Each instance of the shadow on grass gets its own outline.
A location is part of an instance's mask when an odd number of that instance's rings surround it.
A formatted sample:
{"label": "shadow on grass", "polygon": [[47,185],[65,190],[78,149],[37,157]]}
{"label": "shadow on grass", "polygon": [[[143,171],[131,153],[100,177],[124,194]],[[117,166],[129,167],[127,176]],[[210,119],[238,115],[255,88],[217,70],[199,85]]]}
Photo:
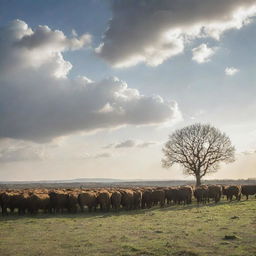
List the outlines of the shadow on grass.
{"label": "shadow on grass", "polygon": [[188,209],[194,209],[194,208],[198,209],[208,207],[216,207],[224,205],[241,204],[241,202],[246,202],[246,200],[236,201],[238,200],[234,200],[232,201],[221,201],[217,203],[213,202],[208,203],[204,204],[198,204],[195,202],[191,204],[185,205],[174,205],[163,208],[158,209],[161,211],[171,210],[174,211],[180,211]]}
{"label": "shadow on grass", "polygon": [[[16,211],[15,213],[3,216],[0,213],[0,222],[7,221],[14,221],[20,219],[59,219],[66,218],[72,219],[77,218],[77,219],[81,218],[85,219],[96,218],[106,218],[116,216],[116,217],[121,216],[130,216],[141,215],[149,213],[154,214],[155,211],[181,211],[193,209],[199,209],[207,207],[217,207],[225,205],[229,205],[240,204],[248,201],[247,200],[243,200],[239,201],[221,201],[218,203],[211,202],[206,204],[198,204],[194,202],[188,205],[167,205],[163,208],[159,208],[159,206],[155,206],[149,209],[145,209],[131,210],[129,211],[122,209],[118,212],[111,211],[109,212],[101,212],[99,209],[95,212],[90,213],[85,211],[84,213],[80,212],[76,213],[66,213],[68,212],[51,214],[47,213],[41,213],[34,215],[29,214],[19,215]],[[251,199],[250,201],[255,201],[255,199]]]}

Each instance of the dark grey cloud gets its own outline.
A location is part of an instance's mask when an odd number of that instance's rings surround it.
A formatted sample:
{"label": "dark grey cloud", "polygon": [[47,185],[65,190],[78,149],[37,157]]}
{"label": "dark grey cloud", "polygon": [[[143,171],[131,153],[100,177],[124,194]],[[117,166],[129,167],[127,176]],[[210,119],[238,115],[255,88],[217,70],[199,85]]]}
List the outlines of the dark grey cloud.
{"label": "dark grey cloud", "polygon": [[6,137],[44,142],[56,137],[80,131],[90,132],[100,129],[115,128],[125,125],[144,125],[159,124],[175,120],[180,113],[176,102],[166,102],[159,96],[150,97],[141,95],[139,91],[128,87],[126,83],[114,77],[95,82],[83,76],[72,79],[67,78],[72,65],[63,59],[62,51],[84,47],[89,42],[89,34],[78,38],[67,39],[61,31],[53,31],[46,27],[40,27],[33,31],[22,21],[15,21],[0,30],[0,117],[1,121],[0,132],[0,138]]}
{"label": "dark grey cloud", "polygon": [[182,53],[186,43],[196,38],[210,37],[218,40],[223,32],[230,29],[238,29],[249,23],[251,18],[256,14],[256,0],[171,0],[160,0],[156,1],[152,0],[147,1],[141,0],[132,0],[126,1],[114,0],[112,6],[112,18],[109,23],[109,26],[105,32],[103,40],[101,44],[96,50],[99,55],[111,64],[118,67],[132,66],[140,62],[144,62],[153,66],[160,64],[167,59],[178,54]]}

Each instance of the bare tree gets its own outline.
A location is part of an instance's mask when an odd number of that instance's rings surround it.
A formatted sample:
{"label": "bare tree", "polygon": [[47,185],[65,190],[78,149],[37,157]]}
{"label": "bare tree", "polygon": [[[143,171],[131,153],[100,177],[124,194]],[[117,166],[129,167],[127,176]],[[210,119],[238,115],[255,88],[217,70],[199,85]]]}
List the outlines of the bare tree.
{"label": "bare tree", "polygon": [[164,157],[162,160],[163,167],[168,168],[175,164],[178,164],[182,166],[185,174],[196,176],[196,184],[197,186],[201,185],[201,178],[208,173],[216,172],[218,170],[220,162],[225,162],[227,163],[232,162],[236,159],[234,157],[235,149],[227,135],[216,128],[209,125],[205,125],[198,123],[199,124],[194,124],[178,130],[169,136],[169,139],[163,148]]}

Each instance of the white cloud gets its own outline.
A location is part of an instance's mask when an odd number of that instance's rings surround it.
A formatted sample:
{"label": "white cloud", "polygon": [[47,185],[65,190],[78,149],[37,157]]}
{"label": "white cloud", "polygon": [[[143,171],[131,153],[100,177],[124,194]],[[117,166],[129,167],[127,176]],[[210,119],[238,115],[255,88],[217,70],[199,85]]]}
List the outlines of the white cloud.
{"label": "white cloud", "polygon": [[144,1],[140,0],[122,1],[113,0],[112,3],[112,10],[113,16],[109,23],[109,26],[105,32],[102,42],[96,50],[97,54],[115,67],[128,67],[144,62],[148,65],[155,66],[176,55],[182,53],[187,43],[197,38],[212,38],[219,41],[221,35],[226,31],[232,29],[239,29],[250,22],[256,13],[256,0],[186,0],[182,1],[178,0],[172,0]]}
{"label": "white cloud", "polygon": [[71,32],[72,35],[76,37],[78,36],[78,35],[75,29],[72,29]]}
{"label": "white cloud", "polygon": [[42,160],[42,159],[39,153],[30,149],[31,148],[23,148],[21,149],[6,150],[1,152],[0,153],[0,162],[8,162],[25,161],[29,161]]}
{"label": "white cloud", "polygon": [[90,45],[91,39],[91,35],[85,34],[78,38],[78,37],[67,38],[62,31],[56,30],[52,30],[47,26],[38,26],[34,31],[24,22],[20,20],[16,20],[5,26],[0,29],[0,60],[1,74],[9,75],[13,75],[13,70],[17,70],[18,75],[28,72],[40,71],[44,75],[52,76],[56,78],[65,78],[72,67],[71,63],[64,60],[61,52],[71,50],[77,50]]}
{"label": "white cloud", "polygon": [[0,163],[16,162],[25,161],[36,161],[45,159],[45,153],[44,146],[38,145],[34,143],[27,142],[19,140],[6,139],[2,139],[1,141],[0,139]]}
{"label": "white cloud", "polygon": [[153,141],[148,141],[150,142],[144,142],[137,145],[137,147],[144,148],[149,147],[153,145],[157,144],[157,143]]}
{"label": "white cloud", "polygon": [[112,154],[111,154],[107,152],[103,152],[105,153],[91,154],[87,153],[79,155],[79,157],[77,158],[82,159],[95,159],[108,158],[112,157]]}
{"label": "white cloud", "polygon": [[102,147],[103,149],[107,149],[111,148],[115,146],[115,143],[112,143],[108,144]]}
{"label": "white cloud", "polygon": [[253,150],[249,150],[241,152],[241,154],[246,156],[249,155],[254,155],[255,154],[256,156],[256,151],[254,148]]}
{"label": "white cloud", "polygon": [[101,153],[94,155],[94,158],[98,158],[96,159],[101,158],[107,158],[112,157],[112,154],[108,153]]}
{"label": "white cloud", "polygon": [[68,78],[68,73],[72,65],[64,59],[62,54],[64,51],[80,49],[90,43],[90,35],[86,34],[79,37],[68,38],[60,31],[54,31],[45,26],[40,26],[33,31],[24,21],[17,20],[0,29],[0,117],[1,121],[0,138],[6,137],[44,142],[57,137],[80,131],[89,132],[101,129],[116,128],[126,125],[151,125],[176,120],[178,109],[176,102],[166,102],[159,96],[150,97],[142,95],[138,90],[130,88],[125,82],[114,77],[95,82],[83,76],[72,79]]}
{"label": "white cloud", "polygon": [[206,45],[207,44],[202,44],[197,47],[192,49],[193,57],[191,58],[195,61],[199,63],[204,63],[210,61],[210,59],[215,53],[216,52],[216,48],[211,48]]}
{"label": "white cloud", "polygon": [[144,148],[157,144],[157,142],[153,141],[142,141],[130,139],[128,140],[126,140],[119,143],[112,143],[105,146],[102,148],[113,148],[111,147],[118,148],[134,148],[132,147]]}
{"label": "white cloud", "polygon": [[134,140],[127,140],[125,141],[124,141],[120,143],[119,143],[114,147],[117,148],[124,148],[135,147],[136,143],[136,141]]}
{"label": "white cloud", "polygon": [[239,72],[239,69],[232,67],[227,67],[225,70],[225,74],[229,76],[232,76]]}

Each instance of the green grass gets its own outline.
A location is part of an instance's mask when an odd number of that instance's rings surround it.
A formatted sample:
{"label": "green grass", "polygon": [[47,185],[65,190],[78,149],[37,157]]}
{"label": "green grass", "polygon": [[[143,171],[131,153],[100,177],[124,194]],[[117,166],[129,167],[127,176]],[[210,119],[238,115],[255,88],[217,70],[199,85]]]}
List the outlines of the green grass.
{"label": "green grass", "polygon": [[[156,208],[148,210],[143,210],[115,213],[78,214],[74,215],[65,214],[53,215],[24,216],[24,217],[15,216],[0,217],[0,256],[40,256],[44,255],[55,256],[59,255],[64,256],[87,255],[91,256],[98,255],[146,256],[159,255],[187,256],[208,255],[229,255],[256,256],[256,199],[250,199],[249,201],[233,202],[222,202],[216,205],[212,204],[198,207],[194,204],[189,206],[173,206],[162,209]],[[234,236],[235,239],[225,239],[225,236]]]}

